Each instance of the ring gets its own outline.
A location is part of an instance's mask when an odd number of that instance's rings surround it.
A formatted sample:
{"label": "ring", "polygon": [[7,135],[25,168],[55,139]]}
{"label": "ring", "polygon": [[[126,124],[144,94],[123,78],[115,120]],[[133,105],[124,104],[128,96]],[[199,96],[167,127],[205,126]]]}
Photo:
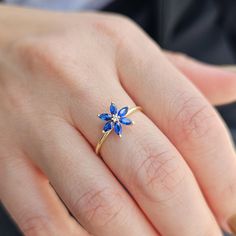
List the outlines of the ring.
{"label": "ring", "polygon": [[131,125],[135,123],[127,117],[137,111],[141,111],[143,109],[139,106],[136,106],[132,108],[130,108],[127,106],[124,107],[119,110],[117,109],[116,105],[112,102],[110,106],[110,113],[106,113],[98,114],[98,116],[101,120],[106,121],[102,131],[103,135],[100,139],[96,146],[96,147],[95,151],[98,155],[103,144],[106,140],[109,134],[114,130],[116,134],[122,137],[122,125]]}

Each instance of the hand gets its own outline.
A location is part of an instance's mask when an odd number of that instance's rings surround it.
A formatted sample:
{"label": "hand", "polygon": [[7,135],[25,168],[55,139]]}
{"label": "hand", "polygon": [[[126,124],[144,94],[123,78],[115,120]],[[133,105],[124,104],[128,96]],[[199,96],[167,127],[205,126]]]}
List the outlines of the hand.
{"label": "hand", "polygon": [[[53,13],[41,11],[1,7],[0,12],[1,31],[0,51],[0,198],[25,235],[74,235],[123,236],[127,235],[214,236],[221,235],[219,224],[228,231],[227,220],[236,213],[236,158],[230,137],[221,119],[209,102],[218,104],[235,100],[236,82],[235,74],[195,62],[185,57],[164,52],[132,22],[124,17],[108,14],[84,13]],[[120,107],[139,105],[143,107],[143,113],[137,112],[130,117],[136,124],[132,127],[125,127],[122,139],[112,133],[101,148],[101,158],[95,154],[94,149],[100,137],[103,124],[96,115],[106,110],[112,100]],[[79,224],[69,215],[66,207],[69,209]],[[191,83],[184,74],[191,78]],[[193,84],[200,88],[202,94]]]}

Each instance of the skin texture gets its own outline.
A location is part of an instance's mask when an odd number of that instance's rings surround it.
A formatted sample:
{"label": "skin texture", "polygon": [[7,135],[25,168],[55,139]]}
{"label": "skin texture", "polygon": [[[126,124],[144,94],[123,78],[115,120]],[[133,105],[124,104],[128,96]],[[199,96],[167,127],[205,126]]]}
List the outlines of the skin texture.
{"label": "skin texture", "polygon": [[[229,231],[226,221],[236,213],[236,161],[234,149],[228,132],[223,122],[210,103],[215,105],[234,101],[236,97],[236,77],[235,73],[197,62],[183,55],[169,52],[164,52],[136,25],[130,20],[122,16],[107,14],[90,13],[68,14],[7,7],[0,6],[0,15],[1,36],[0,43],[0,196],[1,200],[25,235],[102,235],[123,236],[127,235],[204,236],[221,236],[220,226]],[[135,113],[130,118],[135,121],[134,127],[125,127],[122,139],[112,133],[101,148],[101,158],[95,155],[94,149],[100,137],[103,123],[97,118],[97,114],[107,110],[111,101],[115,101],[118,107],[141,105],[144,112]],[[68,209],[74,217],[69,216]]]}

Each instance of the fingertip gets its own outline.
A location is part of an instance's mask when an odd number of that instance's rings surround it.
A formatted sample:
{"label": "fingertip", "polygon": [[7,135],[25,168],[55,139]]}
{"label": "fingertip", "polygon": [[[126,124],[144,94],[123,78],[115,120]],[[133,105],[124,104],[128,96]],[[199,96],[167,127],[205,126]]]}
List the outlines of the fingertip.
{"label": "fingertip", "polygon": [[221,105],[235,101],[236,101],[236,66],[232,65],[223,65],[225,66],[212,65],[198,61],[183,54],[179,53],[165,52],[165,54],[171,63],[178,69],[200,90],[213,105]]}

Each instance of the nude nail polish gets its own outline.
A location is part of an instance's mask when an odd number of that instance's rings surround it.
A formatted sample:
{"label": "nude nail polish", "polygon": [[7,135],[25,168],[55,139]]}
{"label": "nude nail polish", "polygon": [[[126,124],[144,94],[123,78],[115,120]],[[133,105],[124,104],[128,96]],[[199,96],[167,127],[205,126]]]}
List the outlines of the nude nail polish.
{"label": "nude nail polish", "polygon": [[228,222],[230,228],[234,235],[236,235],[236,215],[235,215],[231,217]]}

